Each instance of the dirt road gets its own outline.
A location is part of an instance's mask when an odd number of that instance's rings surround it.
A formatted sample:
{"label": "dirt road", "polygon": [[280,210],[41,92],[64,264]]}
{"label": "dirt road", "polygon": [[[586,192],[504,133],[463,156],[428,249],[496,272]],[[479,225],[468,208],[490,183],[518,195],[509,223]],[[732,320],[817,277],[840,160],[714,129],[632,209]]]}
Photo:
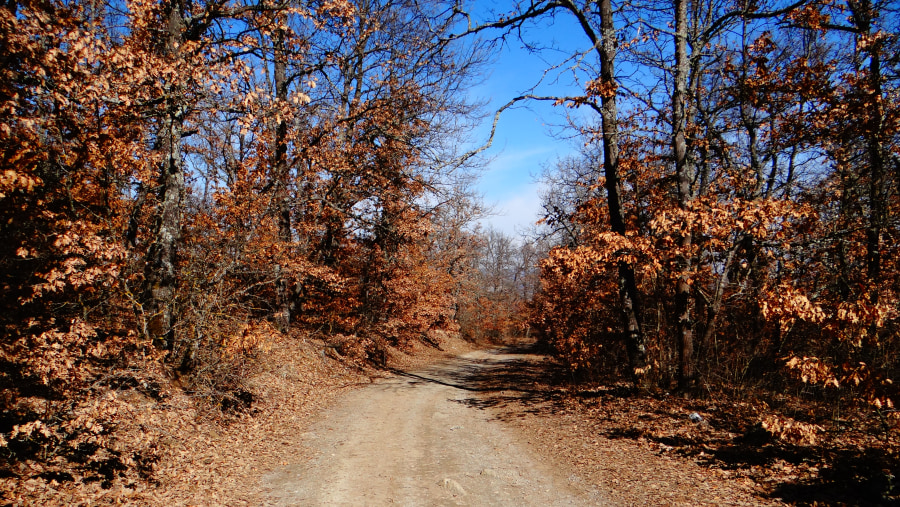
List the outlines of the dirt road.
{"label": "dirt road", "polygon": [[411,373],[398,372],[395,377],[380,380],[367,387],[349,393],[302,437],[304,449],[264,479],[269,505],[507,505],[607,505],[601,492],[593,490],[566,471],[550,466],[500,422],[493,419],[492,412],[479,404],[479,391],[486,389],[480,380],[490,375],[490,371],[515,358],[500,351],[476,351],[421,372]]}

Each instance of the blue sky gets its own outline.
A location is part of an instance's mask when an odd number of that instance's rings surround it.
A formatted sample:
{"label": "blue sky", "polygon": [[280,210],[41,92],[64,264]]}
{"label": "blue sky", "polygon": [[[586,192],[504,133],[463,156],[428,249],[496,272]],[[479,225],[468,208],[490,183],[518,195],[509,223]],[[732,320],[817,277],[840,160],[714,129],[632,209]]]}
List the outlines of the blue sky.
{"label": "blue sky", "polygon": [[[538,220],[540,210],[539,185],[535,180],[544,167],[552,166],[554,161],[576,150],[578,141],[569,140],[560,126],[566,123],[565,108],[546,102],[529,101],[505,111],[499,121],[493,145],[486,153],[490,160],[481,177],[477,188],[483,194],[486,204],[494,206],[496,214],[482,221],[483,227],[491,226],[512,235],[528,228]],[[540,55],[528,53],[517,38],[510,37],[487,72],[485,81],[470,92],[472,96],[488,101],[485,111],[490,113],[476,134],[479,143],[488,137],[494,111],[538,82],[548,65]],[[575,44],[582,45],[583,36],[575,25],[567,19],[561,19],[553,23],[545,23],[526,32],[530,39],[571,47]],[[534,92],[540,95],[572,94],[571,77],[564,77],[558,81],[543,85]],[[551,58],[556,55],[548,54],[545,58]]]}

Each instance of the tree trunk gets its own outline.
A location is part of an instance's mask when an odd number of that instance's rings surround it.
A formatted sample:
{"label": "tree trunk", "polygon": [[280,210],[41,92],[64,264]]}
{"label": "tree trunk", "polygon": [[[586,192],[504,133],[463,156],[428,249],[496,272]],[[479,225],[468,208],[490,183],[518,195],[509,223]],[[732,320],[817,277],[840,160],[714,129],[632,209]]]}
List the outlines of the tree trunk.
{"label": "tree trunk", "polygon": [[[287,246],[291,241],[291,214],[289,198],[289,187],[288,183],[289,169],[287,159],[287,120],[282,116],[276,125],[273,167],[276,211],[278,215],[279,240]],[[289,286],[289,277],[278,263],[275,267],[276,309],[275,319],[276,327],[282,332],[287,332],[290,326],[292,310],[292,295]],[[288,82],[286,76],[286,64],[287,56],[285,52],[284,31],[279,28],[274,33],[273,38],[274,60],[274,83],[276,99],[279,105],[287,105],[288,95]]]}
{"label": "tree trunk", "polygon": [[[674,87],[672,98],[673,117],[672,122],[672,146],[675,164],[678,204],[683,211],[689,212],[692,198],[691,187],[691,168],[687,154],[686,139],[686,93],[689,68],[687,53],[687,0],[675,0],[675,64]],[[693,358],[693,338],[694,326],[691,308],[691,287],[689,281],[689,274],[691,267],[690,251],[692,246],[692,230],[681,231],[680,246],[682,250],[676,258],[678,277],[676,284],[675,298],[679,359],[677,378],[679,386],[683,388],[691,386],[695,380]]]}
{"label": "tree trunk", "polygon": [[[641,384],[648,370],[646,342],[641,323],[641,299],[637,286],[634,267],[621,260],[618,264],[618,279],[622,310],[622,318],[625,329],[626,348],[630,365],[635,382]],[[625,237],[626,227],[622,209],[622,185],[618,171],[619,155],[617,105],[615,92],[601,96],[601,122],[604,157],[604,171],[612,231]],[[614,85],[609,88],[615,90],[614,59],[616,48],[616,34],[613,22],[613,12],[610,0],[600,0],[601,30],[600,43],[597,47],[601,65],[600,76],[603,85]]]}
{"label": "tree trunk", "polygon": [[[869,54],[869,91],[868,117],[864,127],[869,165],[869,192],[870,211],[866,228],[867,246],[866,252],[867,276],[869,284],[869,299],[872,304],[878,304],[880,299],[880,285],[882,281],[882,264],[881,245],[883,238],[883,230],[887,215],[885,189],[886,183],[884,155],[884,103],[882,87],[881,52],[883,43],[877,39],[865,49]],[[862,0],[858,2],[848,2],[860,36],[871,37],[873,8],[870,0]]]}
{"label": "tree trunk", "polygon": [[145,268],[145,301],[144,310],[148,321],[147,332],[157,345],[170,351],[174,344],[174,312],[177,278],[177,243],[180,238],[185,187],[185,176],[183,168],[180,146],[183,118],[181,114],[172,114],[166,119],[163,144],[166,154],[161,171],[159,184],[159,202],[153,236],[153,241],[148,250]]}
{"label": "tree trunk", "polygon": [[[165,112],[158,135],[158,146],[164,154],[160,169],[157,212],[151,243],[146,257],[144,288],[144,310],[147,321],[146,332],[157,346],[171,351],[174,346],[175,307],[177,280],[177,246],[181,233],[185,184],[185,177],[181,149],[183,126],[186,111],[181,90],[176,85],[170,87]],[[167,40],[163,51],[168,57],[176,58],[184,25],[179,4],[172,2],[166,4],[167,14]]]}

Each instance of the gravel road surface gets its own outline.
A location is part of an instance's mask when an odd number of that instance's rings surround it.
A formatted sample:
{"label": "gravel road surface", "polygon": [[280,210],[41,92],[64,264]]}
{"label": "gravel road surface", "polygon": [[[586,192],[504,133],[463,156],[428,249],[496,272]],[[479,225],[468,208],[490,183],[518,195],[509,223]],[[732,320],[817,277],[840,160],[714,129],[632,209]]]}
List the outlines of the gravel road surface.
{"label": "gravel road surface", "polygon": [[296,462],[287,454],[284,466],[265,476],[268,505],[326,505],[505,506],[512,505],[559,506],[607,504],[601,492],[594,490],[567,471],[549,465],[513,432],[476,403],[480,384],[471,379],[482,378],[498,365],[516,356],[505,356],[502,350],[472,352],[416,373],[402,372],[347,394],[301,437],[305,450],[296,453]]}

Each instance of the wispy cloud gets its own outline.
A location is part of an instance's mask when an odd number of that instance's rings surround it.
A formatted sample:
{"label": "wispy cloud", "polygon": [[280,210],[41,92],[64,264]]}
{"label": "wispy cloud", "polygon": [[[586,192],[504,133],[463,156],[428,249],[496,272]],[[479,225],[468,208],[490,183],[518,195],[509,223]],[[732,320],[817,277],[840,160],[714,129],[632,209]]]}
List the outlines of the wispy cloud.
{"label": "wispy cloud", "polygon": [[479,188],[490,204],[509,200],[525,192],[530,192],[534,190],[533,183],[534,177],[540,173],[544,165],[556,158],[558,154],[558,146],[550,143],[525,148],[521,147],[508,148],[494,158],[480,177]]}
{"label": "wispy cloud", "polygon": [[540,184],[536,183],[524,185],[518,192],[495,204],[495,215],[482,220],[481,224],[483,228],[492,227],[509,235],[515,236],[531,227],[540,218],[541,204],[539,193]]}
{"label": "wispy cloud", "polygon": [[538,167],[546,160],[548,155],[552,155],[558,150],[558,146],[551,144],[546,144],[527,148],[514,147],[512,148],[506,147],[489,165],[488,173],[500,173],[507,172],[511,170],[520,170],[523,168]]}

